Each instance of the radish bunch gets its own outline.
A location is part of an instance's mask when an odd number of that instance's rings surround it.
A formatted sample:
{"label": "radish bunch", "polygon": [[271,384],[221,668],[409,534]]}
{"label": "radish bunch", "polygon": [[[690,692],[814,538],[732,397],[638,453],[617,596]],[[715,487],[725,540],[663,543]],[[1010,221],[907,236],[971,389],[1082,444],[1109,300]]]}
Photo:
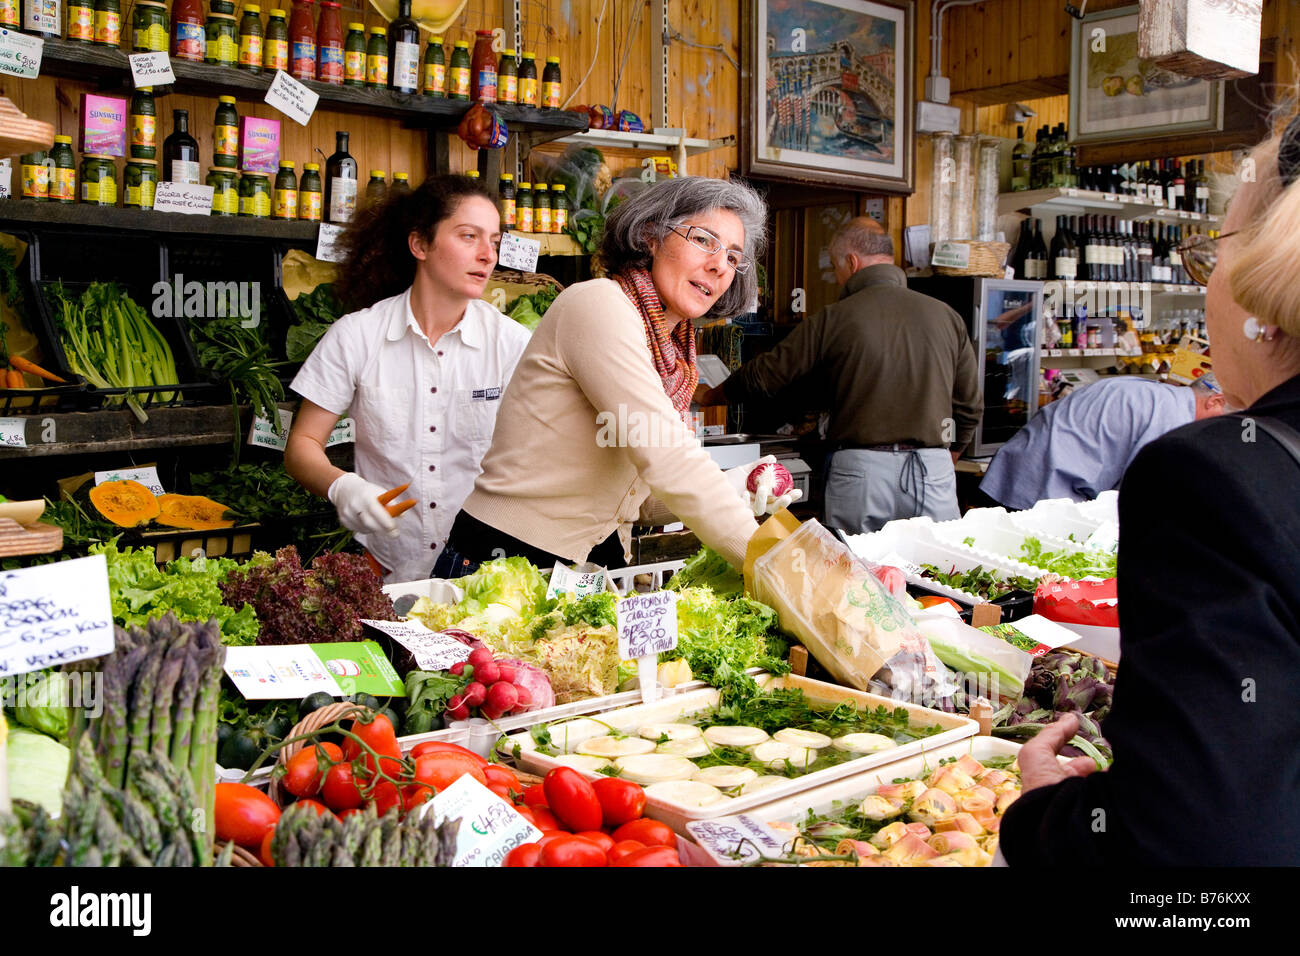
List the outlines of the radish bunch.
{"label": "radish bunch", "polygon": [[528,687],[518,682],[517,666],[512,663],[496,661],[490,649],[485,646],[477,646],[471,652],[468,661],[458,663],[449,668],[452,674],[472,678],[461,694],[452,696],[447,702],[446,716],[452,720],[467,720],[473,711],[490,720],[496,720],[511,713],[528,709],[533,704],[533,696]]}

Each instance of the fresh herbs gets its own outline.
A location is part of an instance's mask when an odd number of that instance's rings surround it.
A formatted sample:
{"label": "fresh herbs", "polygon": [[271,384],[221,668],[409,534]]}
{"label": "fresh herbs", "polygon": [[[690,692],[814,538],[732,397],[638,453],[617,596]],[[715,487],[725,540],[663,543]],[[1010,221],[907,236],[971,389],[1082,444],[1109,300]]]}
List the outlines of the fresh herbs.
{"label": "fresh herbs", "polygon": [[283,434],[277,404],[285,398],[284,388],[275,370],[287,363],[272,361],[270,347],[265,338],[263,325],[259,322],[248,324],[247,318],[237,315],[236,303],[232,302],[232,312],[226,317],[193,326],[198,357],[202,367],[228,383],[234,415],[234,458],[237,463],[242,439],[239,411],[240,403],[250,404],[253,414],[271,422],[273,431],[278,435]]}
{"label": "fresh herbs", "polygon": [[721,705],[701,721],[701,726],[734,725],[759,727],[770,734],[784,728],[793,727],[836,737],[851,733],[874,733],[888,737],[900,745],[939,733],[943,729],[940,725],[918,726],[911,723],[909,711],[905,707],[889,708],[883,705],[871,710],[859,711],[852,701],[846,700],[831,708],[813,704],[801,690],[792,688],[759,693],[750,697]]}
{"label": "fresh herbs", "polygon": [[1077,580],[1085,577],[1114,578],[1117,574],[1117,560],[1115,555],[1102,552],[1057,552],[1045,551],[1039,539],[1031,537],[1025,539],[1019,557],[1026,563],[1064,577]]}
{"label": "fresh herbs", "polygon": [[198,473],[191,476],[191,486],[195,494],[205,495],[228,504],[231,510],[253,521],[279,517],[312,514],[331,509],[284,471],[283,463],[277,463],[239,464],[223,472]]}
{"label": "fresh herbs", "polygon": [[286,337],[286,357],[290,363],[304,362],[319,341],[334,322],[344,314],[344,310],[335,293],[332,283],[320,283],[310,292],[301,294],[289,301],[298,323],[289,327]]}
{"label": "fresh herbs", "polygon": [[1017,576],[1005,576],[996,571],[984,569],[980,564],[967,571],[959,571],[954,567],[947,571],[931,564],[923,564],[922,569],[922,576],[943,585],[975,595],[989,601],[1002,597],[1016,590],[1034,592],[1037,582],[1033,579]]}

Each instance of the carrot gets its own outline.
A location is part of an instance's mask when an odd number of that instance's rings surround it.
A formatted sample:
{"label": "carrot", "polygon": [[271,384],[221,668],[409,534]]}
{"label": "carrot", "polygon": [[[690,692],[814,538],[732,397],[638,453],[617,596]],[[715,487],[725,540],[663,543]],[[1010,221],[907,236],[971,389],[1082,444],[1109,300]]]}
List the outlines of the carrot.
{"label": "carrot", "polygon": [[416,505],[416,501],[412,499],[395,504],[390,504],[386,505],[386,509],[392,517],[397,517]]}
{"label": "carrot", "polygon": [[28,360],[18,356],[10,355],[9,362],[12,368],[20,372],[25,372],[50,381],[66,384],[66,380],[44,369]]}
{"label": "carrot", "polygon": [[4,388],[24,388],[25,385],[22,373],[16,370],[11,369],[4,372]]}
{"label": "carrot", "polygon": [[389,490],[378,496],[379,503],[387,505],[408,488],[409,488],[409,482],[393,489]]}

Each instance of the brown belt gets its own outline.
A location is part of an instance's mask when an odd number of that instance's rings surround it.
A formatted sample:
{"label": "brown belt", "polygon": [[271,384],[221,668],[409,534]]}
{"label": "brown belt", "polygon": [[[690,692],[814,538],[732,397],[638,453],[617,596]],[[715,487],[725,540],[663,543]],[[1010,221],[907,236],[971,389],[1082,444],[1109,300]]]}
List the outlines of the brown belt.
{"label": "brown belt", "polygon": [[896,452],[918,450],[931,447],[909,442],[893,443],[863,446],[857,445],[841,445],[836,450],[864,450],[886,452]]}

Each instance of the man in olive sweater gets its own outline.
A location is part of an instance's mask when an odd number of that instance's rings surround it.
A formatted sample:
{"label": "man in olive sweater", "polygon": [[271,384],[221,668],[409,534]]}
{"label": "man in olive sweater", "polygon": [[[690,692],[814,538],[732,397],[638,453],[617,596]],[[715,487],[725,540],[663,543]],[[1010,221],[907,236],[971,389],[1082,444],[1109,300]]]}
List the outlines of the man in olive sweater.
{"label": "man in olive sweater", "polygon": [[830,242],[831,261],[843,290],[840,300],[803,320],[776,348],[751,360],[703,398],[705,403],[740,403],[753,396],[769,397],[805,376],[814,375],[826,383],[833,400],[827,437],[834,447],[825,486],[825,523],[852,533],[874,531],[890,520],[926,514],[938,521],[959,518],[954,463],[972,438],[983,408],[976,357],[962,318],[945,304],[907,288],[904,272],[894,265],[892,240],[875,220],[857,217],[837,232]]}

